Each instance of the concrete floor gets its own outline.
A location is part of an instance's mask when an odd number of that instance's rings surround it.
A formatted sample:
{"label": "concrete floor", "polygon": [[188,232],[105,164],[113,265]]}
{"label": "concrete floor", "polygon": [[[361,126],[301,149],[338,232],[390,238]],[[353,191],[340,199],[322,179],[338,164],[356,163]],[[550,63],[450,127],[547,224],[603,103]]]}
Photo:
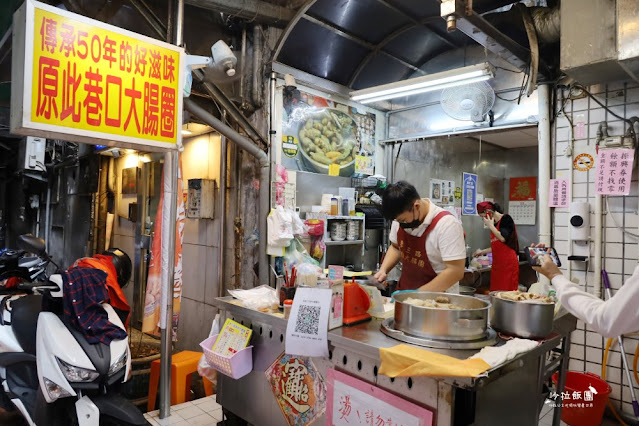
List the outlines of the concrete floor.
{"label": "concrete floor", "polygon": [[[167,425],[176,426],[205,425],[214,425],[223,420],[222,408],[216,401],[216,395],[210,396],[174,406],[171,409],[171,416],[164,419],[159,419],[159,409],[145,414],[145,418],[154,426],[163,426]],[[553,418],[552,409],[551,405],[545,405],[541,412],[538,426],[551,426]],[[613,426],[619,424],[615,421],[604,417],[601,426]],[[565,422],[560,422],[561,426],[567,426]]]}
{"label": "concrete floor", "polygon": [[177,405],[171,407],[170,416],[163,419],[159,419],[159,410],[157,410],[144,414],[145,417],[150,424],[154,426],[163,426],[167,425],[176,426],[181,426],[198,425],[205,426],[215,425],[223,420],[222,407],[216,401],[216,394],[203,398]]}

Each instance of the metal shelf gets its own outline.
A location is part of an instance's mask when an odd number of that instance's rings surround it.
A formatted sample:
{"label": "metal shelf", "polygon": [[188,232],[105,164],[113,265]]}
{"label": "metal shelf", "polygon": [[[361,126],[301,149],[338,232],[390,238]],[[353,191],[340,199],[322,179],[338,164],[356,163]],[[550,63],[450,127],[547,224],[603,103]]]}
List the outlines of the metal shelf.
{"label": "metal shelf", "polygon": [[326,218],[328,220],[364,220],[365,216],[359,216],[353,215],[355,216],[345,215],[338,215],[334,216],[330,215],[327,215]]}
{"label": "metal shelf", "polygon": [[329,241],[325,241],[325,245],[329,246],[348,245],[363,244],[365,240],[351,240],[337,241],[327,240]]}

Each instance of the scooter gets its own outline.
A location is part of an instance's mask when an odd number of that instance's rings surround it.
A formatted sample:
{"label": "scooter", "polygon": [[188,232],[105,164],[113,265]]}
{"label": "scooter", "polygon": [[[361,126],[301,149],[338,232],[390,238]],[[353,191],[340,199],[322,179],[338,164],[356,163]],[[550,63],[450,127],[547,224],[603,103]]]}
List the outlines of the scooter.
{"label": "scooter", "polygon": [[[52,260],[47,256],[34,255],[24,250],[2,249],[0,252],[0,282],[12,278],[22,281],[16,288],[11,290],[16,291],[30,289],[29,283],[37,281],[47,281],[47,267]],[[39,240],[31,235],[27,234],[18,237],[19,245],[24,246],[29,246],[31,241]],[[2,288],[0,291],[5,292],[11,289]]]}
{"label": "scooter", "polygon": [[[102,343],[90,344],[81,332],[63,317],[62,300],[64,288],[61,274],[53,274],[46,283],[38,284],[32,288],[33,294],[0,296],[0,378],[2,385],[0,392],[0,405],[9,410],[17,408],[30,426],[53,425],[72,425],[87,426],[110,425],[148,425],[143,415],[135,406],[115,392],[118,385],[130,378],[131,369],[130,352],[127,339],[113,341],[108,345]],[[20,241],[24,249],[47,259],[43,240],[32,238]],[[124,325],[112,307],[106,303],[102,303],[110,322],[124,330]]]}

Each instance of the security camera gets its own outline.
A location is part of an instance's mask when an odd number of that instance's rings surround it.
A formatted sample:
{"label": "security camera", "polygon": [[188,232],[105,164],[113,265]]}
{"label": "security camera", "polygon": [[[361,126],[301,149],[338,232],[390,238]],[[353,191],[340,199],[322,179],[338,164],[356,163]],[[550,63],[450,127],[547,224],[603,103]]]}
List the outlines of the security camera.
{"label": "security camera", "polygon": [[219,39],[211,48],[212,55],[213,61],[213,65],[224,69],[227,76],[231,77],[235,75],[236,72],[235,67],[237,63],[237,57],[233,53],[229,46],[223,41]]}

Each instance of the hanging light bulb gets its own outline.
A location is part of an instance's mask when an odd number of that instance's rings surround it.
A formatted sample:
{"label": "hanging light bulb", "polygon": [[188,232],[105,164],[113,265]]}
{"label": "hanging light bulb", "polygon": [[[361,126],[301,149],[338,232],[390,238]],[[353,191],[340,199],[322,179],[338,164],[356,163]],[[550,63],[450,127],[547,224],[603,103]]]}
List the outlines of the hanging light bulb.
{"label": "hanging light bulb", "polygon": [[189,123],[187,123],[186,126],[186,128],[183,127],[181,131],[181,133],[183,136],[187,136],[192,134],[193,132],[189,130]]}

